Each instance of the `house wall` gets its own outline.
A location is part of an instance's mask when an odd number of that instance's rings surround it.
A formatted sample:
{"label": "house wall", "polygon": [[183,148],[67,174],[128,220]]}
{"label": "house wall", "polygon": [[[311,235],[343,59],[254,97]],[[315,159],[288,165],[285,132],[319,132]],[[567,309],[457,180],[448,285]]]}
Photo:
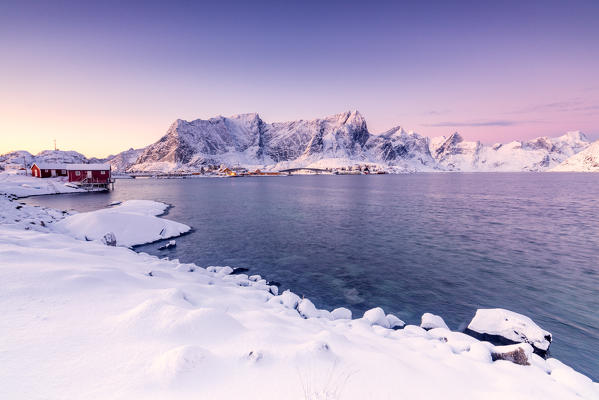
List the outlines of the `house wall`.
{"label": "house wall", "polygon": [[[111,175],[109,170],[102,171],[96,170],[91,171],[92,175],[91,180],[92,183],[108,183]],[[82,181],[88,177],[88,170],[69,170],[68,172],[69,182],[77,182]]]}
{"label": "house wall", "polygon": [[[31,175],[35,177],[42,178],[46,178],[54,176],[67,176],[67,170],[57,169],[59,170],[45,169],[40,169],[37,165],[33,165],[31,169]],[[52,171],[56,171],[55,172],[53,176]]]}
{"label": "house wall", "polygon": [[51,177],[51,170],[39,169],[40,168],[36,166],[38,165],[34,165],[32,168],[32,176],[40,178],[46,178]]}

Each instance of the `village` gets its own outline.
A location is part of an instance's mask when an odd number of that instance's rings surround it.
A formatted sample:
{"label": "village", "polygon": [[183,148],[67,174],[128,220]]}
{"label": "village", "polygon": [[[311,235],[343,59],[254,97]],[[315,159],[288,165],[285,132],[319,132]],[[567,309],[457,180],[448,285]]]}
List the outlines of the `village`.
{"label": "village", "polygon": [[[148,177],[165,178],[188,177],[202,176],[225,177],[269,176],[309,175],[354,175],[387,174],[388,172],[377,165],[373,164],[356,164],[352,166],[333,168],[300,167],[283,169],[277,171],[248,168],[240,166],[214,165],[201,166],[200,169],[195,171],[187,169],[183,170],[176,170],[169,172],[141,171],[132,171],[125,174],[130,177]],[[115,175],[115,177],[122,177],[122,175]]]}
{"label": "village", "polygon": [[78,188],[87,189],[108,189],[112,188],[116,179],[139,178],[162,178],[209,177],[234,177],[267,176],[314,175],[352,175],[387,174],[387,172],[376,165],[370,164],[356,164],[351,166],[336,168],[316,168],[304,167],[290,168],[277,171],[265,171],[258,169],[253,170],[240,166],[212,165],[202,166],[198,171],[182,170],[177,170],[169,172],[145,171],[135,171],[124,173],[113,172],[110,164],[95,164],[39,163],[35,162],[29,167],[20,167],[18,173],[38,178],[53,178],[66,177],[67,185]]}

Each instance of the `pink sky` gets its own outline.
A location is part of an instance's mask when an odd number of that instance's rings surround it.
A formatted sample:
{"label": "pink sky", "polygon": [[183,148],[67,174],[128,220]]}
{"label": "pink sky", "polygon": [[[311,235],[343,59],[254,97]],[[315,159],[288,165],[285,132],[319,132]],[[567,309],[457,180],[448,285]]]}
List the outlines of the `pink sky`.
{"label": "pink sky", "polygon": [[542,7],[536,2],[450,4],[443,1],[433,5],[382,3],[375,6],[356,1],[350,8],[312,2],[282,6],[239,3],[225,10],[216,5],[148,5],[142,8],[111,3],[86,4],[69,1],[50,4],[8,4],[0,16],[0,145],[0,153],[21,149],[35,153],[53,147],[54,138],[62,150],[77,150],[89,156],[104,156],[133,147],[143,147],[159,139],[176,118],[193,119],[257,111],[266,122],[316,118],[357,108],[366,119],[371,132],[378,133],[397,125],[431,137],[459,132],[467,139],[491,143],[560,135],[570,130],[581,130],[592,139],[599,139],[599,11],[598,2],[546,3]]}

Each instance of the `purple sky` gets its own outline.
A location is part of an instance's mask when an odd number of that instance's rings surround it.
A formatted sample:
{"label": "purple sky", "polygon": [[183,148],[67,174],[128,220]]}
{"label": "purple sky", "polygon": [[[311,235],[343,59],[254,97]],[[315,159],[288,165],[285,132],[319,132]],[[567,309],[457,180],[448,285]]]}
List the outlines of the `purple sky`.
{"label": "purple sky", "polygon": [[599,139],[599,1],[488,2],[482,1],[377,2],[218,2],[202,4],[198,2],[131,3],[113,2],[3,2],[0,14],[0,153],[21,148],[34,152],[51,147],[55,137],[61,149],[73,149],[95,157],[149,144],[159,138],[176,118],[191,119],[257,111],[267,121],[310,119],[351,109],[360,109],[373,133],[399,125],[428,136],[447,135],[457,130],[467,139],[477,139],[487,143],[559,135],[569,130],[581,130],[593,139]]}

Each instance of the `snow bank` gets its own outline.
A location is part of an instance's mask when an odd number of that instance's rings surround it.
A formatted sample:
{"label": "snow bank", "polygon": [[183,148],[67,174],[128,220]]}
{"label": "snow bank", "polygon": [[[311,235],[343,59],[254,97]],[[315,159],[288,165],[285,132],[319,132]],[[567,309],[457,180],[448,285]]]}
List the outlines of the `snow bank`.
{"label": "snow bank", "polygon": [[9,172],[2,172],[0,175],[0,193],[11,194],[21,197],[63,193],[87,192],[85,190],[64,185],[69,182],[66,177],[52,178],[36,178],[31,176],[21,175]]}
{"label": "snow bank", "polygon": [[545,352],[548,350],[552,339],[551,333],[542,329],[528,317],[508,310],[496,308],[498,309],[479,309],[468,326],[469,330],[482,335],[498,336],[512,342],[521,343],[528,343],[540,351]]}
{"label": "snow bank", "polygon": [[128,200],[116,206],[105,209],[77,214],[68,217],[54,225],[54,230],[59,233],[64,233],[82,240],[100,240],[108,233],[113,233],[116,237],[117,245],[127,247],[175,237],[189,231],[191,228],[187,225],[157,217],[166,211],[168,204],[147,200]]}

